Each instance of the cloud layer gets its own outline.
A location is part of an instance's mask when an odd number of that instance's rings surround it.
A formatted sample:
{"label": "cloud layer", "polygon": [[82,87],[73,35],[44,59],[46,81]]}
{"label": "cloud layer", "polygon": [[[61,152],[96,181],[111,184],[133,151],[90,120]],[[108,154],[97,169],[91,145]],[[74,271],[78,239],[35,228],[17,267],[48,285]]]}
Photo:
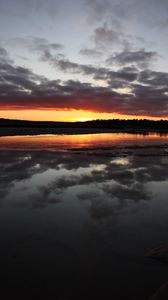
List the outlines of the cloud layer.
{"label": "cloud layer", "polygon": [[[80,109],[98,112],[116,113],[134,115],[142,115],[164,117],[168,116],[168,73],[153,71],[142,67],[150,66],[150,62],[156,55],[156,53],[143,50],[135,52],[123,52],[111,58],[107,62],[114,62],[123,67],[114,71],[109,67],[97,67],[92,65],[80,64],[69,60],[52,52],[62,49],[62,45],[58,44],[48,44],[43,40],[35,40],[33,51],[40,51],[39,59],[43,60],[51,64],[53,68],[65,72],[81,74],[87,79],[90,77],[95,83],[72,80],[63,81],[59,80],[50,80],[43,76],[36,74],[28,68],[16,66],[10,58],[7,52],[4,48],[0,47],[0,105],[1,109],[62,109]],[[100,82],[104,82],[103,87]]]}

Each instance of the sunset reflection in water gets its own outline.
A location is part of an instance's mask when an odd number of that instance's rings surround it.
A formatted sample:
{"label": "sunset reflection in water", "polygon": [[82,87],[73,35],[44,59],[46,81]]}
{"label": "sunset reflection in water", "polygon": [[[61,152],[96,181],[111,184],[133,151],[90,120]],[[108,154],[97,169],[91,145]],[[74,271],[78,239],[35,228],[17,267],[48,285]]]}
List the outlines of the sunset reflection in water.
{"label": "sunset reflection in water", "polygon": [[23,136],[10,136],[0,137],[0,149],[2,149],[10,147],[10,149],[22,149],[41,150],[46,149],[51,150],[58,149],[60,150],[72,148],[93,147],[104,147],[117,146],[138,145],[161,144],[168,144],[168,135],[164,135],[160,136],[161,135],[155,133],[145,134],[138,134],[116,133],[100,133],[96,134],[85,134],[63,135],[65,134],[59,135],[35,135],[27,136],[29,135]]}

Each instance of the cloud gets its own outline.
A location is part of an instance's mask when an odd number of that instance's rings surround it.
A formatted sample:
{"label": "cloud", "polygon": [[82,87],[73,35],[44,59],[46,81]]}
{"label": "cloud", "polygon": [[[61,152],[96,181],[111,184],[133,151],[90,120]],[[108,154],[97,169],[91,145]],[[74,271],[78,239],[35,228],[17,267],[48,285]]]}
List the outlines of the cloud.
{"label": "cloud", "polygon": [[1,64],[10,63],[10,64],[14,62],[10,59],[10,58],[8,53],[5,48],[1,47],[0,48],[0,62]]}
{"label": "cloud", "polygon": [[151,88],[157,87],[157,91],[159,87],[167,90],[166,88],[168,84],[168,73],[162,72],[158,72],[150,70],[145,70],[139,74],[139,82],[140,82],[146,85],[151,86]]}
{"label": "cloud", "polygon": [[[159,72],[147,70],[140,72],[137,68],[128,67],[114,71],[107,68],[100,68],[90,65],[85,65],[76,63],[66,60],[60,59],[52,62],[61,70],[74,72],[92,76],[96,82],[103,79],[107,85],[103,87],[99,85],[86,82],[82,82],[70,80],[62,82],[59,80],[50,80],[43,76],[38,75],[26,68],[16,66],[11,61],[6,51],[1,50],[0,67],[0,108],[5,109],[80,109],[98,112],[112,112],[133,115],[140,115],[166,117],[168,114],[168,91],[167,86],[168,78],[168,74],[164,72]],[[122,88],[127,90],[123,93],[119,93]],[[127,92],[128,87],[129,91]]]}
{"label": "cloud", "polygon": [[[136,79],[137,75],[137,69],[132,67],[124,68],[118,71],[112,71],[111,69],[104,67],[96,67],[96,66],[77,63],[69,60],[62,54],[54,54],[50,52],[52,51],[46,50],[43,51],[44,46],[40,48],[38,45],[38,49],[42,52],[41,53],[40,59],[44,61],[49,63],[52,67],[56,68],[64,72],[78,74],[76,73],[80,73],[87,76],[90,75],[96,80],[100,80],[104,79],[109,81],[113,80],[113,84],[115,80],[120,80],[120,84],[122,79],[126,80],[127,81],[132,81]],[[104,53],[94,48],[92,49],[84,48],[79,52],[81,53],[90,56],[101,55]],[[58,48],[62,48],[62,45],[58,44]],[[50,44],[46,48],[50,49]],[[57,43],[56,46],[57,48]]]}
{"label": "cloud", "polygon": [[32,52],[32,51],[38,54],[41,61],[47,61],[53,57],[65,48],[64,47],[62,44],[54,42],[50,43],[47,39],[43,38],[34,37],[30,37],[26,39],[24,38],[14,38],[10,40],[11,45],[18,45],[23,47],[27,49]]}
{"label": "cloud", "polygon": [[4,48],[0,47],[0,59],[3,59],[8,58],[8,53]]}
{"label": "cloud", "polygon": [[114,30],[113,28],[109,27],[107,23],[106,22],[102,25],[104,26],[97,27],[94,31],[92,38],[97,48],[100,49],[109,47],[113,46],[113,47],[117,45],[117,46],[121,46],[125,48],[129,48],[131,47],[131,43],[132,37],[129,35],[120,31]]}
{"label": "cloud", "polygon": [[8,53],[5,51],[1,49],[0,64],[0,77],[1,75],[0,82],[0,100],[3,102],[2,98],[10,97],[11,99],[17,95],[19,98],[23,96],[23,97],[30,91],[35,87],[36,83],[38,80],[42,81],[42,76],[39,76],[35,74],[28,69],[23,67],[15,66],[9,57]]}
{"label": "cloud", "polygon": [[54,52],[54,53],[63,49],[65,47],[62,44],[58,43],[51,43],[46,40],[46,39],[34,37],[31,39],[30,40],[30,50],[38,52],[41,56],[41,60],[46,60],[52,57],[52,53]]}
{"label": "cloud", "polygon": [[115,54],[109,57],[106,61],[107,65],[112,65],[125,66],[134,65],[143,69],[144,69],[148,68],[151,64],[153,62],[157,59],[157,55],[158,56],[156,52],[148,51],[146,51],[143,49],[136,51],[124,51],[120,53]]}
{"label": "cloud", "polygon": [[81,48],[81,50],[79,52],[80,54],[91,58],[98,58],[102,56],[103,54],[102,52],[94,48],[89,48],[83,47],[85,48]]}

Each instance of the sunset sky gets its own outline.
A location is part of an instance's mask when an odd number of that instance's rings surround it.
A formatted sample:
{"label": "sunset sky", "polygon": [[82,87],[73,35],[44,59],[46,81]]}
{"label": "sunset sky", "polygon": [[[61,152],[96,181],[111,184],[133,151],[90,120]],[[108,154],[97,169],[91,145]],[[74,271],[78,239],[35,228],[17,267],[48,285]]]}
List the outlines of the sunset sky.
{"label": "sunset sky", "polygon": [[8,118],[38,120],[83,121],[90,119],[129,118],[168,118],[168,112],[168,0],[162,0],[60,0],[0,0],[0,118]]}

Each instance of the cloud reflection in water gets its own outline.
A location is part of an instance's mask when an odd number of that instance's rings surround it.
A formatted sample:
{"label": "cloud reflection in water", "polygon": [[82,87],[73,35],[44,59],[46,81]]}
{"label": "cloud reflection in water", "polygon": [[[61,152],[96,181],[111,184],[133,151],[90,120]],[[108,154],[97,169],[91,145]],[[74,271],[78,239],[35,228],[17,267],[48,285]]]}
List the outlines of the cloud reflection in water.
{"label": "cloud reflection in water", "polygon": [[[111,298],[123,299],[122,293],[135,296],[136,290],[142,297],[142,288],[139,283],[145,287],[154,270],[143,260],[143,256],[146,251],[167,239],[167,207],[166,200],[168,173],[168,160],[166,154],[162,155],[150,156],[139,155],[139,149],[133,150],[131,155],[110,153],[108,148],[108,155],[104,152],[82,151],[53,152],[47,151],[16,151],[12,150],[1,151],[0,160],[0,232],[3,237],[0,243],[1,247],[0,263],[5,262],[4,270],[6,281],[11,283],[13,279],[12,272],[6,272],[6,261],[14,269],[17,275],[14,284],[20,288],[21,283],[27,282],[30,291],[41,290],[48,296],[49,291],[55,293],[55,299],[66,294],[68,299],[83,299],[83,290],[87,299],[89,294],[93,300],[95,294],[98,300],[100,295],[102,299],[104,293],[111,294]],[[153,284],[160,278],[161,282],[165,274],[158,271]],[[111,281],[116,283],[111,289]],[[124,283],[126,276],[128,285]]]}
{"label": "cloud reflection in water", "polygon": [[88,204],[88,208],[91,216],[96,219],[103,219],[123,212],[129,202],[147,201],[151,199],[152,193],[148,188],[148,183],[155,181],[162,181],[168,179],[168,162],[167,157],[157,156],[154,162],[152,157],[145,158],[136,156],[119,157],[83,155],[79,153],[65,152],[28,151],[10,151],[2,152],[0,159],[0,184],[1,206],[11,206],[37,208],[41,208],[64,201],[64,196],[68,194],[80,200],[85,200]]}

